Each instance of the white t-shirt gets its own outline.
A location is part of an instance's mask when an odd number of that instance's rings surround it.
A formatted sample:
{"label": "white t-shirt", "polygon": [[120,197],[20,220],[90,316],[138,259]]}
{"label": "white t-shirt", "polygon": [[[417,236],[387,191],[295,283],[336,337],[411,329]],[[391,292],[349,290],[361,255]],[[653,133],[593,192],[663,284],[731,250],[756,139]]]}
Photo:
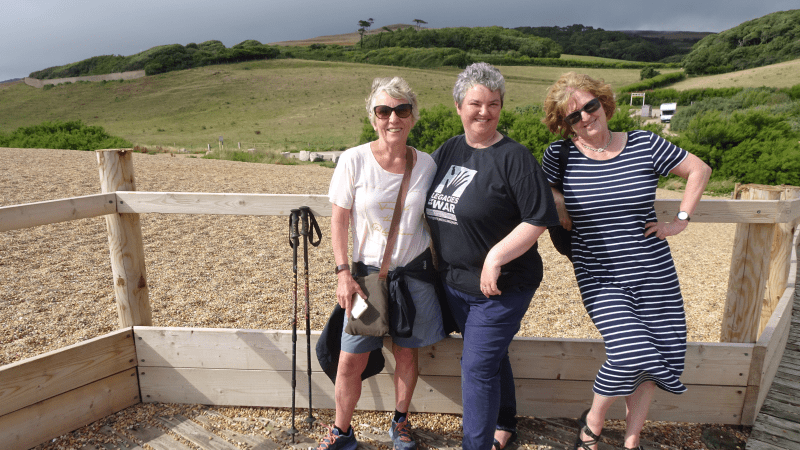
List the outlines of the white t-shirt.
{"label": "white t-shirt", "polygon": [[[347,150],[340,157],[329,186],[329,198],[332,203],[344,209],[349,209],[353,246],[352,260],[376,267],[380,267],[397,198],[403,175],[388,172],[379,165],[367,143]],[[430,155],[415,149],[417,160],[412,171],[396,242],[391,259],[390,270],[407,264],[429,247],[430,237],[423,225],[423,213],[428,190],[436,171],[436,166]]]}

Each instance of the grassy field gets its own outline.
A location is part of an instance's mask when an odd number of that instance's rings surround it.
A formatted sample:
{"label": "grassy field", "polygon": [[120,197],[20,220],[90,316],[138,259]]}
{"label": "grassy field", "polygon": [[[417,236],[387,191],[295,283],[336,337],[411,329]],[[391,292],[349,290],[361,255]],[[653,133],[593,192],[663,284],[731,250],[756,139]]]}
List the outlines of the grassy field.
{"label": "grassy field", "polygon": [[678,90],[684,90],[700,88],[749,87],[760,87],[765,86],[770,87],[785,88],[800,84],[800,59],[794,60],[767,66],[724,74],[689,78],[674,85],[672,87]]}
{"label": "grassy field", "polygon": [[[451,67],[432,70],[346,63],[297,60],[272,60],[206,67],[152,76],[130,81],[60,85],[47,90],[32,88],[21,83],[0,85],[0,130],[6,132],[47,121],[81,120],[88,125],[100,125],[111,134],[122,137],[137,145],[150,147],[179,148],[195,151],[218,147],[219,137],[223,137],[226,149],[241,147],[286,151],[307,149],[318,150],[345,148],[355,144],[361,129],[361,119],[365,117],[364,102],[373,77],[399,75],[405,77],[418,94],[422,109],[439,104],[452,105],[452,87],[459,70]],[[691,78],[676,85],[678,89],[731,86],[789,86],[800,83],[800,60],[757,69],[715,76]],[[500,68],[507,81],[506,108],[541,104],[547,89],[567,69],[556,67],[533,67],[509,66]],[[639,81],[639,69],[581,69],[585,73],[604,79],[616,88]]]}
{"label": "grassy field", "polygon": [[[23,84],[13,84],[0,88],[0,129],[6,132],[45,121],[81,119],[85,124],[102,126],[111,134],[125,138],[137,145],[171,147],[201,150],[209,144],[216,149],[220,135],[228,149],[240,142],[245,149],[256,143],[258,148],[281,150],[345,148],[355,144],[361,129],[361,119],[365,116],[364,101],[374,77],[400,75],[407,79],[418,94],[422,109],[441,104],[452,105],[452,86],[459,71],[456,67],[431,70],[357,64],[295,60],[272,60],[207,67],[152,76],[130,81],[60,85],[48,90],[36,89]],[[507,79],[506,108],[542,103],[546,90],[565,69],[553,67],[500,67]],[[593,69],[585,72],[604,78],[616,87],[638,81],[639,70]]]}

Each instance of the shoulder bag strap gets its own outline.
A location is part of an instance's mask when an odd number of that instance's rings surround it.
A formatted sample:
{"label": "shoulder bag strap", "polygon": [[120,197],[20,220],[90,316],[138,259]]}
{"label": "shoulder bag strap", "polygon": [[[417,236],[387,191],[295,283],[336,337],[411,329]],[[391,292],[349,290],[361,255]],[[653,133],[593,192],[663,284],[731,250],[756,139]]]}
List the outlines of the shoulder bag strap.
{"label": "shoulder bag strap", "polygon": [[413,154],[411,148],[407,146],[406,159],[406,165],[404,175],[401,184],[392,218],[384,254],[379,275],[379,279],[385,279],[388,275],[392,252],[397,238],[397,234],[407,192],[409,187],[410,177],[413,167]]}

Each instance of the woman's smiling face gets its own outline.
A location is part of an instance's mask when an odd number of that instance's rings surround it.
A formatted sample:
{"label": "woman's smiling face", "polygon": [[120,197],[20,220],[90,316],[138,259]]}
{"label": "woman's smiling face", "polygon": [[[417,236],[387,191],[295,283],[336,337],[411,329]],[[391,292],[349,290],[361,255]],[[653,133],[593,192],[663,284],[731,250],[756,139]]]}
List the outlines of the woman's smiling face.
{"label": "woman's smiling face", "polygon": [[[414,124],[414,119],[413,115],[403,118],[398,117],[396,113],[392,112],[388,118],[384,119],[374,117],[373,127],[378,135],[380,141],[389,144],[400,144],[405,145],[410,131]],[[374,106],[385,105],[391,107],[395,107],[401,104],[410,103],[404,99],[395,99],[385,92],[381,92],[375,97]]]}
{"label": "woman's smiling face", "polygon": [[[605,110],[601,105],[595,112],[589,113],[582,111],[580,121],[571,126],[576,135],[583,140],[606,136],[608,127]],[[576,111],[580,111],[588,102],[596,98],[593,94],[582,90],[576,90],[571,96],[567,104],[566,116]]]}
{"label": "woman's smiling face", "polygon": [[461,119],[468,141],[477,142],[481,142],[493,136],[496,131],[500,116],[502,105],[502,101],[500,91],[492,91],[483,85],[477,84],[466,91],[465,96],[460,106],[456,104],[457,111]]}

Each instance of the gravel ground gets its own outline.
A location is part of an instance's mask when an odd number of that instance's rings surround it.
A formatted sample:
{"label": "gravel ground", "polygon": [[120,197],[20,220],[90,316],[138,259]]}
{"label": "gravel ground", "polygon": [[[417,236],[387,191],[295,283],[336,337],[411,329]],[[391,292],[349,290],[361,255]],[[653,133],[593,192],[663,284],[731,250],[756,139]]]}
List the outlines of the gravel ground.
{"label": "gravel ground", "polygon": [[[197,216],[174,214],[148,214],[141,217],[148,281],[154,326],[291,329],[292,252],[288,244],[288,225],[285,217]],[[0,366],[111,332],[118,327],[105,223],[102,217],[0,233]],[[133,154],[137,191],[217,192],[221,193],[326,194],[333,169],[312,165],[283,166],[211,160],[182,156]],[[685,299],[690,341],[718,342],[735,225],[694,223],[683,234],[670,239]],[[100,185],[95,152],[0,148],[0,207],[100,193]],[[539,248],[545,262],[545,281],[537,292],[519,334],[523,336],[599,338],[582,305],[574,277],[566,258],[556,253],[548,239],[543,239]],[[319,217],[324,239],[319,247],[310,249],[311,329],[321,330],[334,302],[335,277],[329,236],[330,218]],[[652,424],[658,442],[673,441],[682,436],[695,441],[675,442],[678,448],[707,448],[698,442],[702,426]],[[658,198],[680,198],[680,192],[659,190]],[[280,410],[272,411],[242,409],[242,414],[281,414]]]}

